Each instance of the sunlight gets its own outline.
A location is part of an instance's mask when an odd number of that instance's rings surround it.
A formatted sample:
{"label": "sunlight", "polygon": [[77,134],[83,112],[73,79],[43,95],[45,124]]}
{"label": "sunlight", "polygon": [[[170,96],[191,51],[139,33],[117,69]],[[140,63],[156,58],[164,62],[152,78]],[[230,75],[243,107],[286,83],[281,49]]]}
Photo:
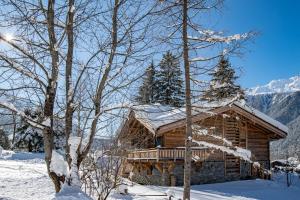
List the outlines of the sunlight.
{"label": "sunlight", "polygon": [[14,38],[13,34],[9,33],[5,33],[4,36],[5,40],[9,42],[13,40]]}

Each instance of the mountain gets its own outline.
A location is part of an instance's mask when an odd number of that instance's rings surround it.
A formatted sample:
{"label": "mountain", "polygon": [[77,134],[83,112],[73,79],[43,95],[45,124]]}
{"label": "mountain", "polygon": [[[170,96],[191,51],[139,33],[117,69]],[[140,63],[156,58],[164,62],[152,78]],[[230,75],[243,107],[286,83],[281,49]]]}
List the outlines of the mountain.
{"label": "mountain", "polygon": [[247,91],[248,95],[259,95],[264,94],[283,93],[289,93],[293,92],[300,91],[300,76],[295,76],[288,79],[285,79],[273,80],[267,84],[262,86],[259,86],[252,88]]}
{"label": "mountain", "polygon": [[252,88],[246,91],[247,95],[247,103],[253,107],[263,112],[284,124],[289,127],[289,133],[286,139],[281,140],[277,141],[271,143],[271,158],[284,158],[288,155],[289,156],[300,156],[300,76],[296,76],[285,80],[284,79],[271,81],[271,82],[263,86]]}

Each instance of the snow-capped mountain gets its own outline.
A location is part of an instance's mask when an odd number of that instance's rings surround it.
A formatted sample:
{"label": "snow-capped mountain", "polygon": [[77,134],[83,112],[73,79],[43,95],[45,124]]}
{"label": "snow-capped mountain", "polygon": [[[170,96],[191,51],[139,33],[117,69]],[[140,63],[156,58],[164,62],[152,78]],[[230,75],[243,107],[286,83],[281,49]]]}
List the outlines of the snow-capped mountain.
{"label": "snow-capped mountain", "polygon": [[274,80],[264,86],[260,86],[247,90],[247,100],[248,104],[257,109],[263,112],[286,125],[289,127],[289,132],[288,137],[284,140],[277,141],[272,143],[271,148],[271,155],[275,158],[284,158],[288,154],[291,156],[300,154],[300,76],[296,76],[288,79]]}
{"label": "snow-capped mountain", "polygon": [[300,76],[295,76],[288,79],[285,79],[273,80],[267,84],[262,86],[258,86],[247,90],[247,94],[250,95],[270,94],[275,93],[288,93],[293,92],[300,91]]}

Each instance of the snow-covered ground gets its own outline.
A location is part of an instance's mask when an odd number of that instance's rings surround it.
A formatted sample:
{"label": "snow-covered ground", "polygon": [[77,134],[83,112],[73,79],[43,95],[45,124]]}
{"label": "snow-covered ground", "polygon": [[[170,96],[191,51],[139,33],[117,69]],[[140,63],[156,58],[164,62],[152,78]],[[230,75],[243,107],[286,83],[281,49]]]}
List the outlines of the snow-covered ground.
{"label": "snow-covered ground", "polygon": [[[274,179],[274,181],[258,180],[248,180],[214,184],[196,185],[192,186],[191,195],[192,200],[251,200],[255,199],[266,200],[280,200],[284,199],[293,200],[300,200],[300,179],[297,177],[293,177],[292,183],[293,185],[288,188],[286,185],[285,178],[284,174],[278,174]],[[128,188],[130,196],[124,198],[124,196],[116,194],[112,195],[112,199],[117,200],[125,199],[128,200],[134,199],[143,200],[141,199],[150,200],[167,199],[166,197],[160,196],[161,197],[147,196],[148,195],[162,195],[167,193],[171,190],[175,195],[175,199],[182,198],[182,194],[183,190],[181,187],[170,187],[148,186],[136,185]]]}
{"label": "snow-covered ground", "polygon": [[0,199],[3,200],[40,200],[51,200],[54,196],[54,188],[52,183],[47,174],[46,166],[43,160],[44,155],[35,153],[36,154],[24,153],[16,153],[4,151],[2,156],[2,160],[0,157]]}
{"label": "snow-covered ground", "polygon": [[[55,195],[53,186],[47,174],[46,167],[43,160],[43,154],[16,153],[4,151],[4,155],[0,156],[0,200],[51,200]],[[255,180],[239,181],[215,184],[200,185],[192,186],[191,196],[193,200],[222,200],[267,199],[277,200],[286,199],[292,200],[300,199],[300,180],[298,177],[294,176],[292,180],[292,186],[286,188],[285,178],[284,174],[279,174],[275,176],[273,181],[259,180]],[[176,199],[182,198],[182,187],[169,187],[133,185],[130,183],[128,187],[129,195],[122,195],[115,193],[110,195],[109,200],[159,200],[168,199],[164,195],[170,192],[174,193]]]}

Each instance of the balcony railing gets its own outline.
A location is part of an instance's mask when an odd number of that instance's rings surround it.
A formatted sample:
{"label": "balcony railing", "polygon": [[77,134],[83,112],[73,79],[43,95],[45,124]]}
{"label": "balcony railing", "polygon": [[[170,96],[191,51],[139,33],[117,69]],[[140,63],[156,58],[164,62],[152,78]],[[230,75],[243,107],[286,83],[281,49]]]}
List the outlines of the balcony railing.
{"label": "balcony railing", "polygon": [[[183,160],[185,156],[185,148],[157,148],[155,149],[136,150],[128,153],[127,160],[131,161],[138,160],[154,160],[158,161],[163,160],[175,160],[173,161],[179,160]],[[204,148],[192,148],[192,159],[195,160],[200,161],[204,161],[208,159],[211,160],[222,160],[224,155],[220,152],[214,152],[212,153],[210,149]]]}

